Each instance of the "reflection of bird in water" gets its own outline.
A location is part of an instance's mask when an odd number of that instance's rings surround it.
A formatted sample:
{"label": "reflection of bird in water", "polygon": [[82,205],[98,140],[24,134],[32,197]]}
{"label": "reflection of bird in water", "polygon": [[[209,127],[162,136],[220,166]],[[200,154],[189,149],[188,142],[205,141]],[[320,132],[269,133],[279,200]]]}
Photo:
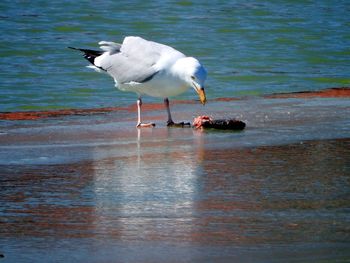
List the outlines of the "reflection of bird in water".
{"label": "reflection of bird in water", "polygon": [[120,90],[136,92],[139,96],[137,101],[138,111],[138,118],[137,127],[151,127],[155,125],[154,123],[141,123],[141,109],[142,103],[141,96],[145,94],[151,96],[164,98],[164,103],[167,110],[168,118],[167,124],[170,126],[175,124],[172,119],[170,111],[168,97],[175,96],[184,92],[192,86],[198,94],[202,104],[206,103],[206,98],[203,86],[207,75],[206,71],[196,58],[188,57],[171,47],[158,43],[146,40],[139,37],[126,37],[122,44],[103,41],[99,42],[100,48],[104,51],[99,51],[84,49],[76,49],[84,52],[84,57],[93,64],[90,67],[100,72],[105,72],[114,78],[116,85]]}
{"label": "reflection of bird in water", "polygon": [[[191,129],[174,129],[161,128],[157,129],[136,129],[132,132],[135,137],[120,141],[111,147],[96,147],[93,152],[94,158],[94,179],[93,183],[95,208],[95,231],[117,236],[121,240],[127,240],[169,237],[173,240],[183,236],[188,241],[192,232],[193,224],[198,183],[196,150],[188,140],[195,131]],[[101,161],[98,156],[109,156]],[[174,141],[178,142],[174,146]]]}

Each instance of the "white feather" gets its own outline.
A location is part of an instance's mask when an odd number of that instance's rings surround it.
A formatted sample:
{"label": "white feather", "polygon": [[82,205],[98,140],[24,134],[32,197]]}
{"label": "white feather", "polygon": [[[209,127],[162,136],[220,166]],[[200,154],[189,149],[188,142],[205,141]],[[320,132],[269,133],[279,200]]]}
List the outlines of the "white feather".
{"label": "white feather", "polygon": [[106,72],[97,67],[93,65],[90,65],[86,66],[86,67],[94,70],[99,73],[106,73]]}
{"label": "white feather", "polygon": [[105,41],[101,41],[97,44],[99,44],[101,49],[106,52],[109,52],[111,54],[115,53],[119,51],[121,47],[121,44],[115,43],[116,42]]}

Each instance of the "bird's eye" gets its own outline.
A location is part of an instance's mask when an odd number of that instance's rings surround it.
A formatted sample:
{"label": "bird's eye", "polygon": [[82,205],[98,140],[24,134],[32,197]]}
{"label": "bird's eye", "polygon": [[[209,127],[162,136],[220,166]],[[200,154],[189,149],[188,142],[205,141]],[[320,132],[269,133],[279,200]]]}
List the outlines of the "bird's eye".
{"label": "bird's eye", "polygon": [[191,76],[192,80],[194,80],[196,78],[193,76]]}

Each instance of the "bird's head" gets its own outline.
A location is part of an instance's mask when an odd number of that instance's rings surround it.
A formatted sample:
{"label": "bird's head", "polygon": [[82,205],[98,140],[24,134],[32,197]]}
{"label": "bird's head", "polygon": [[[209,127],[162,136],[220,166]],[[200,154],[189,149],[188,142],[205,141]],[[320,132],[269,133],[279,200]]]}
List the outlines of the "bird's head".
{"label": "bird's head", "polygon": [[207,75],[207,73],[205,69],[200,63],[198,60],[192,57],[187,57],[182,59],[178,66],[180,66],[180,69],[182,73],[182,77],[188,86],[193,87],[199,96],[200,101],[204,105],[206,102],[206,97],[204,89],[204,83],[206,79]]}

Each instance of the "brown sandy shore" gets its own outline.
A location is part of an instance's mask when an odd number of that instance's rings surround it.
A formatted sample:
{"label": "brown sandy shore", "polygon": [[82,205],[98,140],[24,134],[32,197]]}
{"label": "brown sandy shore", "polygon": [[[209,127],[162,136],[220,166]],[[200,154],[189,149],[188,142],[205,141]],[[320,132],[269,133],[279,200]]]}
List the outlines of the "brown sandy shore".
{"label": "brown sandy shore", "polygon": [[[56,117],[71,115],[88,115],[106,113],[110,112],[125,111],[135,111],[136,109],[135,105],[131,105],[127,107],[113,107],[90,109],[66,109],[62,110],[42,111],[9,112],[0,112],[0,120],[33,120],[45,118]],[[275,94],[263,96],[266,98],[331,98],[350,98],[350,88],[346,87],[342,87],[340,88],[331,88],[323,90],[317,91],[308,91],[288,93]],[[160,104],[145,104],[143,107],[143,111],[148,111],[162,109],[164,105]],[[219,101],[223,102],[227,101],[238,100],[238,98],[217,98],[209,101]],[[172,103],[179,104],[188,104],[195,103],[192,101],[175,101]]]}
{"label": "brown sandy shore", "polygon": [[201,114],[223,117],[234,117],[247,122],[247,128],[241,132],[198,131],[191,128],[166,128],[165,123],[165,112],[162,104],[145,105],[145,119],[157,120],[157,127],[149,129],[135,129],[135,107],[52,111],[0,113],[0,254],[4,255],[4,262],[251,262],[345,262],[350,258],[349,231],[350,181],[350,88],[336,88],[313,92],[278,94],[255,98],[221,98],[212,100],[204,107],[197,102],[185,101],[174,101],[173,114],[176,120],[190,120]]}

